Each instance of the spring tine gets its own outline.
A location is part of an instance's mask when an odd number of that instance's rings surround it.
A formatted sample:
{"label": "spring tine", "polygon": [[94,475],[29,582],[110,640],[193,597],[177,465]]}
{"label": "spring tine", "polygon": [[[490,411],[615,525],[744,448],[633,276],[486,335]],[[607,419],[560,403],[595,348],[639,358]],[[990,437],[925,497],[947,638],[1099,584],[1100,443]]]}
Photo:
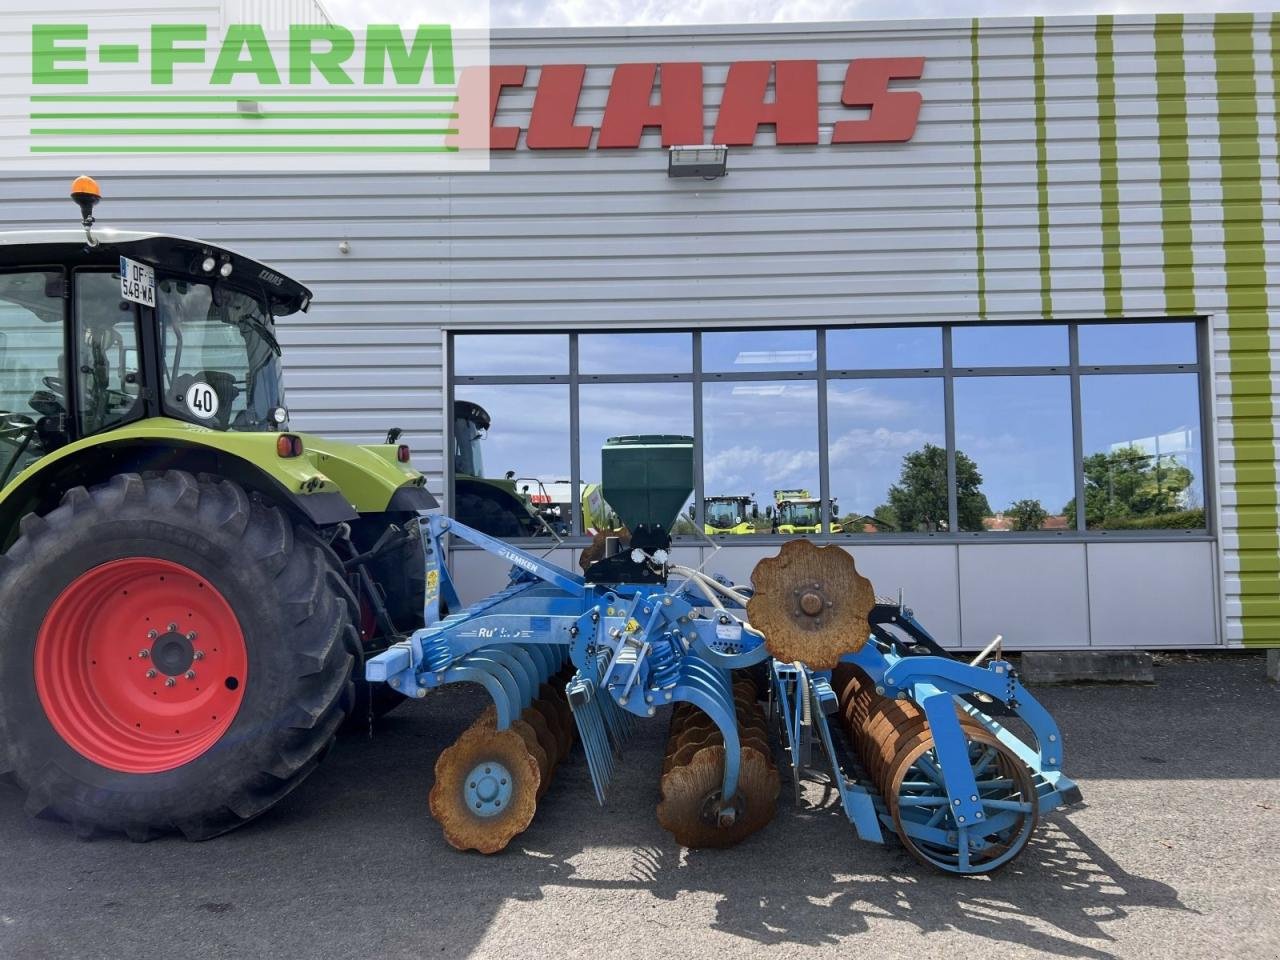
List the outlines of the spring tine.
{"label": "spring tine", "polygon": [[568,685],[569,702],[584,750],[597,799],[602,806],[605,802],[607,785],[613,774],[612,754],[601,710],[606,700],[598,695],[590,680],[576,679]]}

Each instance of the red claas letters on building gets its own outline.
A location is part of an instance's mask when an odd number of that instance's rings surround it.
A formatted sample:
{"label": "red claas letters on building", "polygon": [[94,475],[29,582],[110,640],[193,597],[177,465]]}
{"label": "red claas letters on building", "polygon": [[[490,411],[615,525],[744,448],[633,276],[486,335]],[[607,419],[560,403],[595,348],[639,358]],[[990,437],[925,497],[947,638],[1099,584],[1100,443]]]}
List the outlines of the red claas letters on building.
{"label": "red claas letters on building", "polygon": [[[526,149],[590,150],[597,127],[579,121],[577,116],[587,68],[579,63],[539,67],[532,107],[524,125],[495,125],[502,97],[511,88],[529,87],[530,68],[522,65],[494,65],[488,68],[488,96],[485,104],[483,74],[464,70],[459,86],[459,146],[517,150],[523,128]],[[614,70],[594,149],[638,148],[646,130],[660,130],[663,146],[706,142],[707,122],[702,63],[674,62],[620,64]],[[711,142],[731,146],[752,146],[762,126],[773,127],[778,145],[816,145],[820,144],[818,62],[814,60],[782,61],[742,61],[731,64],[715,120]],[[893,82],[923,77],[924,57],[860,58],[848,64],[841,96],[843,106],[866,114],[836,122],[830,139],[833,144],[905,142],[914,135],[923,98],[916,90],[890,88]]]}

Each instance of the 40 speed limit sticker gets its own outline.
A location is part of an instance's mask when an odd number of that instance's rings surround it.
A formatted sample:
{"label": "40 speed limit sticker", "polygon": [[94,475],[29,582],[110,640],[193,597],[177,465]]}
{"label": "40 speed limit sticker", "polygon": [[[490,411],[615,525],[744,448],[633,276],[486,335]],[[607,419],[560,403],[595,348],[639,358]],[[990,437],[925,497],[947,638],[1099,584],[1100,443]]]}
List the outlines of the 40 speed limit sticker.
{"label": "40 speed limit sticker", "polygon": [[199,381],[192,384],[187,390],[185,396],[185,404],[192,414],[202,419],[211,419],[216,416],[219,408],[219,400],[216,391],[207,383]]}

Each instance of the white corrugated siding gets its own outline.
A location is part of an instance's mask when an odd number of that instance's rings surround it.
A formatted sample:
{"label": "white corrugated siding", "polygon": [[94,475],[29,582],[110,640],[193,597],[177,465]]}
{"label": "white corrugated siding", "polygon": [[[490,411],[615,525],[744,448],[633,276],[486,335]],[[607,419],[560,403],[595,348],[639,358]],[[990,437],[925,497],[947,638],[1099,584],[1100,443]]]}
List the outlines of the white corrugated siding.
{"label": "white corrugated siding", "polygon": [[[704,64],[709,139],[729,62],[740,60],[818,59],[824,142],[834,121],[854,115],[838,105],[846,65],[863,56],[925,56],[924,79],[900,85],[922,91],[925,103],[915,138],[907,144],[775,148],[766,128],[754,149],[733,149],[728,178],[713,183],[669,181],[656,130],[638,151],[495,153],[490,174],[260,176],[223,170],[211,175],[111,177],[100,213],[104,221],[203,236],[274,263],[316,290],[312,314],[283,321],[281,338],[288,349],[290,405],[298,426],[352,440],[375,439],[392,423],[404,427],[434,491],[442,487],[442,329],[571,327],[580,328],[969,320],[979,318],[970,22],[842,26],[494,32],[494,62],[530,64],[526,88],[505,91],[498,123],[526,125],[540,63],[585,63],[589,71],[577,122],[598,126],[614,63],[697,60]],[[980,32],[986,317],[996,319],[1039,319],[1044,297],[1039,249],[1033,20],[984,21]],[[1102,227],[1095,20],[1049,20],[1043,33],[1050,272],[1047,294],[1058,319],[1103,316]],[[1213,19],[1188,17],[1185,27],[1196,311],[1213,316],[1217,452],[1224,547],[1226,639],[1242,637],[1234,590],[1234,480]],[[1153,19],[1119,18],[1114,29],[1123,310],[1133,316],[1166,314]],[[74,221],[63,181],[33,176],[0,181],[0,224],[13,229]],[[1109,561],[1092,545],[1063,560],[1087,597],[1056,645],[1123,642],[1130,635],[1097,621],[1099,610],[1128,608],[1113,598],[1087,596]],[[942,550],[946,588],[925,603],[960,634],[969,604],[962,587],[979,572],[965,556],[990,547],[953,545],[937,548],[871,547],[889,572],[911,573],[892,550]],[[1258,19],[1257,36],[1267,261],[1274,266],[1279,235],[1268,21]],[[1217,615],[1195,635],[1131,637],[1130,644],[1169,645],[1216,642]],[[1192,565],[1216,578],[1213,551],[1199,544]],[[748,570],[752,547],[731,562]],[[1039,611],[1027,610],[1028,635]],[[966,630],[966,646],[984,642]],[[1272,303],[1280,295],[1272,269]]]}

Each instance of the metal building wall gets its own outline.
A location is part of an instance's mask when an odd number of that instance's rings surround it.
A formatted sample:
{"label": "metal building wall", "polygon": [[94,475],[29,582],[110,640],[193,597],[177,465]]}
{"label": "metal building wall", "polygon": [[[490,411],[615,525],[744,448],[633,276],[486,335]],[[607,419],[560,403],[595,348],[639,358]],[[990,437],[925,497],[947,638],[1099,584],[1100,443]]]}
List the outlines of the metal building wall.
{"label": "metal building wall", "polygon": [[[530,64],[526,89],[505,91],[499,124],[526,124],[540,63],[584,63],[589,67],[578,123],[598,125],[614,63],[700,60],[705,66],[708,137],[730,61],[817,58],[821,63],[823,140],[849,111],[838,107],[844,68],[856,56],[925,56],[924,111],[909,144],[775,148],[766,130],[754,148],[733,151],[730,177],[714,183],[668,181],[656,132],[639,151],[495,153],[491,174],[452,176],[254,176],[235,171],[110,179],[102,220],[204,236],[275,263],[317,291],[311,315],[284,321],[281,337],[289,351],[289,401],[297,426],[353,440],[375,439],[392,423],[403,427],[435,491],[443,485],[443,330],[630,327],[1100,318],[1199,314],[1211,318],[1220,537],[1171,542],[1010,543],[985,538],[927,546],[876,544],[858,547],[858,560],[883,592],[902,586],[921,617],[945,638],[974,648],[1001,631],[1017,646],[1187,646],[1273,639],[1280,625],[1274,430],[1276,329],[1268,304],[1276,301],[1277,162],[1271,18],[1128,18],[666,29],[494,32],[494,62]],[[7,229],[75,221],[61,180],[33,177],[0,181],[0,225]],[[764,550],[737,546],[720,551],[714,566],[742,578]],[[501,575],[481,557],[458,556],[473,592]]]}

